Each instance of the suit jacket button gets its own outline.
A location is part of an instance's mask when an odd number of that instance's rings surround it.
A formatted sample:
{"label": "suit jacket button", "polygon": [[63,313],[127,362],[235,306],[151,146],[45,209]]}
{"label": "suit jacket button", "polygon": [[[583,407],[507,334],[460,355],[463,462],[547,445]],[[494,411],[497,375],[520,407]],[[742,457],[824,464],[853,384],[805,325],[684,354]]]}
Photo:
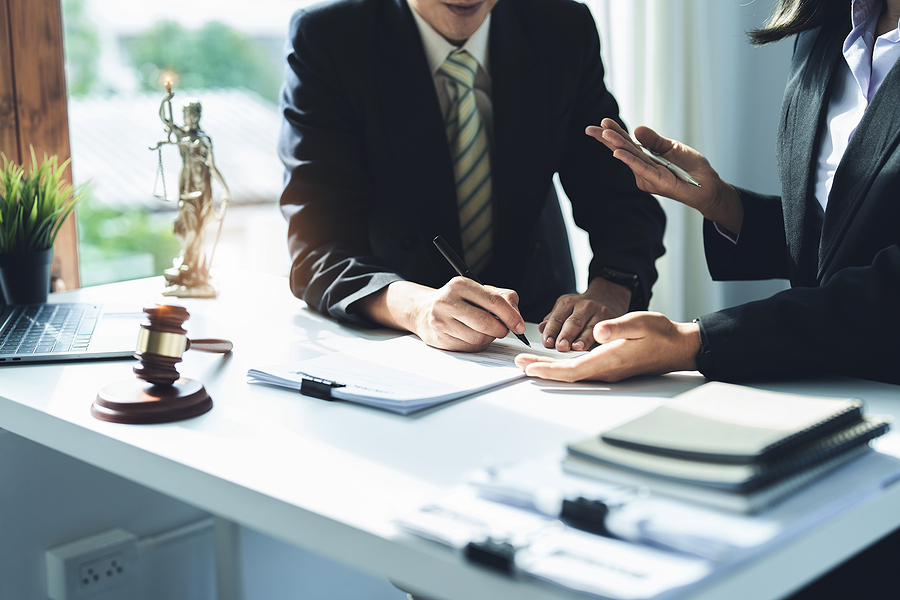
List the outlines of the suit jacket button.
{"label": "suit jacket button", "polygon": [[404,251],[410,252],[415,248],[417,244],[417,240],[416,236],[406,236],[401,242],[401,246]]}

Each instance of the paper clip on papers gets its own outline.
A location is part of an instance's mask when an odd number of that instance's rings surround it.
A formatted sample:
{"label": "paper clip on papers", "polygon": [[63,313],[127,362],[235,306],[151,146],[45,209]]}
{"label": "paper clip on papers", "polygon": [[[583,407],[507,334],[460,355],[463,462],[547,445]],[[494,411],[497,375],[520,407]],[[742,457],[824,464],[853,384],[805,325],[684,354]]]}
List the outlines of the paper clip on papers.
{"label": "paper clip on papers", "polygon": [[[587,532],[608,537],[614,537],[606,527],[606,519],[610,512],[607,504],[599,500],[593,500],[581,497],[572,500],[564,499],[562,503],[559,515],[560,520],[572,527]],[[482,541],[469,542],[464,549],[464,555],[469,561],[477,563],[511,574],[515,571],[515,560],[516,548],[508,542],[494,539],[489,537]]]}
{"label": "paper clip on papers", "polygon": [[469,542],[464,549],[464,555],[469,561],[496,569],[508,574],[512,574],[515,570],[515,547],[508,542],[502,541],[497,541],[491,538],[477,542]]}
{"label": "paper clip on papers", "polygon": [[572,500],[563,499],[559,517],[564,523],[581,530],[608,537],[614,537],[605,524],[611,508],[604,502],[583,497],[579,497]]}
{"label": "paper clip on papers", "polygon": [[[563,523],[580,530],[591,533],[608,537],[614,537],[606,527],[606,519],[610,511],[606,503],[582,497],[571,500],[567,499],[563,500],[558,516]],[[514,573],[516,548],[510,542],[494,539],[489,537],[481,541],[471,541],[464,547],[464,556],[469,560],[510,574]]]}
{"label": "paper clip on papers", "polygon": [[305,395],[326,400],[334,400],[331,393],[334,388],[345,387],[345,384],[313,376],[306,375],[301,379],[300,392]]}

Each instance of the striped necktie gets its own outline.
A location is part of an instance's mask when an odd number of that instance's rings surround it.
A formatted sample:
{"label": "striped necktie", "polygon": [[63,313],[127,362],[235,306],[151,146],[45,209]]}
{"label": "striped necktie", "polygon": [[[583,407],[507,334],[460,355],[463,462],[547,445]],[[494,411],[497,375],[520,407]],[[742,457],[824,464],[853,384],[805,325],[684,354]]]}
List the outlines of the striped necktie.
{"label": "striped necktie", "polygon": [[464,259],[473,273],[481,273],[490,261],[492,245],[492,192],[490,159],[487,135],[475,102],[474,83],[478,62],[467,52],[451,53],[440,68],[440,72],[447,76],[457,91],[447,115],[446,127],[454,168]]}

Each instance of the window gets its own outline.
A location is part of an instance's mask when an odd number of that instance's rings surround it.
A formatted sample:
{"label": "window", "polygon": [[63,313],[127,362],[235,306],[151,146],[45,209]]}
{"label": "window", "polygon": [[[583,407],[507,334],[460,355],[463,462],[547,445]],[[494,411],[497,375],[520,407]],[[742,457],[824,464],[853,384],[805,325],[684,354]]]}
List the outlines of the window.
{"label": "window", "polygon": [[[203,105],[200,126],[213,142],[215,164],[230,190],[230,203],[219,231],[207,231],[208,242],[219,237],[211,268],[235,267],[287,274],[286,224],[277,208],[284,172],[275,150],[281,120],[277,108],[277,96],[282,77],[284,44],[291,13],[311,0],[259,0],[252,2],[158,0],[124,3],[117,0],[62,0],[69,102],[69,122],[74,183],[91,182],[89,196],[77,212],[82,286],[162,274],[181,250],[173,234],[181,159],[174,145],[150,150],[166,137],[159,115],[166,76],[174,81],[172,106],[175,124],[183,124],[181,106],[187,98],[195,98]],[[216,183],[212,193],[217,200],[223,191]]]}

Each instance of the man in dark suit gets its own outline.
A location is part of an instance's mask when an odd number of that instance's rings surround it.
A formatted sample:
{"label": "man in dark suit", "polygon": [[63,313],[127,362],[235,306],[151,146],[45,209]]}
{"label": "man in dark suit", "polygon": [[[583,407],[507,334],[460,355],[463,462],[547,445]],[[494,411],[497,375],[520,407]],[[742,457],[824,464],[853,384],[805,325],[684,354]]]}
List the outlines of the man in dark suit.
{"label": "man in dark suit", "polygon": [[[569,0],[335,0],[298,11],[292,18],[282,107],[284,118],[279,150],[286,167],[286,184],[280,206],[289,223],[292,291],[313,308],[342,321],[365,325],[376,323],[416,333],[432,346],[457,350],[478,350],[509,331],[524,332],[524,319],[542,323],[543,343],[561,350],[584,349],[592,344],[591,327],[601,320],[646,307],[656,275],[653,262],[661,255],[665,218],[656,200],[637,189],[631,172],[583,134],[585,126],[607,117],[618,119],[618,106],[604,84],[597,29],[586,6]],[[452,130],[469,92],[477,106],[477,136],[485,148],[472,169],[484,174],[485,198],[477,215],[483,229],[470,244],[462,180],[454,167],[469,159],[458,153]],[[575,222],[589,233],[593,252],[587,291],[577,295],[569,245],[552,180],[557,172],[572,203]],[[458,277],[431,243],[440,234],[468,262],[491,288]],[[469,61],[474,82],[458,83],[444,64],[454,59]]]}

